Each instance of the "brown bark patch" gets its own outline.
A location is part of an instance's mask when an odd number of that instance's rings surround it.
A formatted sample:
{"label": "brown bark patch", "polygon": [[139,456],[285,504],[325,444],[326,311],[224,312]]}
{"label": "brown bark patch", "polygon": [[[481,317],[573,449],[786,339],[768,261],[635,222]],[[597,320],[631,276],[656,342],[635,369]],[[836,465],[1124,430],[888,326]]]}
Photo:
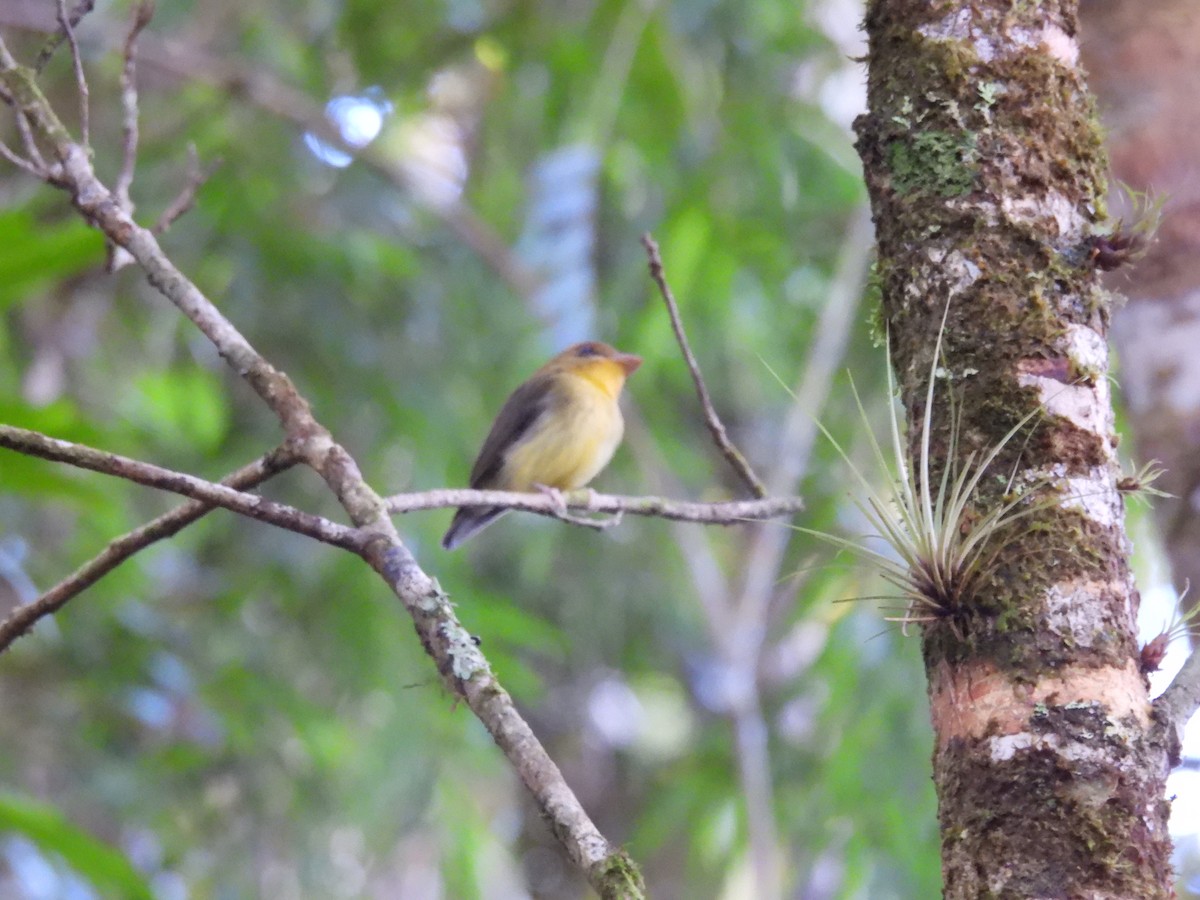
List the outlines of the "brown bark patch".
{"label": "brown bark patch", "polygon": [[943,662],[930,672],[930,700],[932,721],[940,750],[956,739],[978,739],[987,736],[1014,734],[1030,729],[1032,719],[1040,708],[1070,704],[1098,704],[1112,721],[1132,716],[1144,728],[1150,722],[1150,705],[1144,682],[1134,659],[1129,659],[1124,667],[1102,666],[1093,668],[1065,667],[1032,683],[1018,682],[987,660],[950,665]]}

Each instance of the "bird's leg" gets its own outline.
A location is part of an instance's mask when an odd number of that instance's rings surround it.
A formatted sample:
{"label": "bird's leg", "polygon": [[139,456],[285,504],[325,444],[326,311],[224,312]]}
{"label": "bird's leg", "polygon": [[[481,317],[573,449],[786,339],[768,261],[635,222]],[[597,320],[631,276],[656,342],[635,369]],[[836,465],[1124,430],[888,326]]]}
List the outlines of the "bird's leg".
{"label": "bird's leg", "polygon": [[[618,525],[622,519],[623,511],[619,510],[612,516],[607,518],[598,518],[572,515],[569,511],[565,496],[561,490],[539,483],[534,483],[534,489],[553,498],[555,506],[554,515],[562,521],[596,530],[603,530]],[[587,488],[588,498],[586,503],[587,509],[592,510],[597,496],[593,489]]]}

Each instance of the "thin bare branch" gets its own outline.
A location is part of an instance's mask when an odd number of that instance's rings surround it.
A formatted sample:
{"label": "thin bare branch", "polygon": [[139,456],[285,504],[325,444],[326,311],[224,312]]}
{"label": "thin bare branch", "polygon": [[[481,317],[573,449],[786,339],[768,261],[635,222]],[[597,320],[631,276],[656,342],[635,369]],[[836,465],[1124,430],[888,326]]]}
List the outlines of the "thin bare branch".
{"label": "thin bare branch", "polygon": [[80,133],[82,146],[86,149],[90,147],[90,101],[88,85],[83,71],[82,58],[71,18],[66,11],[65,0],[58,0],[58,20],[60,28],[69,44],[79,99]]}
{"label": "thin bare branch", "polygon": [[156,235],[163,235],[175,221],[191,209],[195,202],[199,190],[223,162],[222,158],[217,158],[206,167],[201,168],[195,144],[188,144],[188,173],[185,185],[163,212],[150,230]]}
{"label": "thin bare branch", "polygon": [[[32,67],[35,74],[40,74],[68,35],[61,27],[45,42]],[[95,0],[82,0],[70,15],[68,21],[73,29],[83,18],[93,10]]]}
{"label": "thin bare branch", "polygon": [[[185,503],[109,543],[105,549],[71,574],[35,599],[16,608],[0,625],[0,652],[4,651],[18,638],[29,631],[37,621],[56,612],[72,599],[138,552],[156,542],[171,537],[215,508],[213,504],[193,500]],[[277,449],[228,475],[220,483],[227,487],[242,491],[253,488],[296,463],[286,446]]]}
{"label": "thin bare branch", "polygon": [[1153,703],[1157,720],[1170,731],[1168,743],[1172,764],[1178,764],[1183,731],[1188,722],[1200,708],[1200,651],[1193,648],[1187,660],[1170,684]]}
{"label": "thin bare branch", "polygon": [[[568,508],[598,513],[627,514],[681,521],[723,525],[743,524],[748,521],[767,519],[796,513],[804,507],[800,498],[777,498],[709,503],[673,500],[657,497],[634,497],[597,494],[585,489],[564,493],[563,498]],[[568,521],[556,498],[540,493],[530,493],[460,489],[445,489],[418,493],[393,495],[385,500],[389,514],[399,514],[422,510],[468,506],[497,506],[531,512]],[[592,521],[584,520],[583,524],[596,527]]]}
{"label": "thin bare branch", "polygon": [[364,537],[359,531],[307,513],[289,506],[189,475],[137,460],[8,425],[0,425],[0,446],[21,453],[68,464],[190,497],[342,548],[358,552],[363,549]]}
{"label": "thin bare branch", "polygon": [[139,35],[150,22],[155,10],[154,0],[139,0],[132,6],[130,23],[123,49],[124,62],[120,81],[123,113],[123,142],[122,165],[116,181],[114,191],[118,200],[131,215],[134,211],[134,205],[129,194],[135,172],[139,132],[138,92],[136,78],[136,48]]}
{"label": "thin bare branch", "polygon": [[48,168],[35,139],[27,119],[24,114],[16,111],[15,120],[17,128],[28,156],[38,171],[39,177],[45,179],[47,176]]}
{"label": "thin bare branch", "polygon": [[648,256],[650,275],[655,282],[666,305],[674,332],[692,377],[704,414],[706,424],[716,445],[741,479],[755,496],[761,499],[767,496],[766,487],[753,471],[745,457],[732,443],[723,424],[717,414],[699,369],[698,364],[687,340],[676,301],[666,279],[658,245],[650,234],[646,232],[641,239]]}
{"label": "thin bare branch", "polygon": [[40,180],[43,178],[43,172],[32,162],[17,154],[2,141],[0,141],[0,154],[11,163],[31,175]]}

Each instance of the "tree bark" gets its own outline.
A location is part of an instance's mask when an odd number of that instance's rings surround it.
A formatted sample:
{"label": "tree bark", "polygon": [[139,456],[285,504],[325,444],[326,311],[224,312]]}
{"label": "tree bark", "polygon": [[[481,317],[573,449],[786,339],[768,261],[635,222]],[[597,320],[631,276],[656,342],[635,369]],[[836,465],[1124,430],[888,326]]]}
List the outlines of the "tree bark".
{"label": "tree bark", "polygon": [[[935,740],[934,761],[946,898],[1173,897],[1164,785],[1172,751],[1155,727],[1137,655],[1135,624],[1138,598],[1130,572],[1109,388],[1106,343],[1111,304],[1095,268],[1096,228],[1102,224],[1105,159],[1095,115],[1078,62],[1075,0],[1036,3],[876,0],[868,5],[869,112],[856,123],[879,242],[879,273],[892,356],[909,422],[920,421],[939,322],[948,305],[935,405],[932,448],[936,469],[956,447],[960,459],[989,452],[1030,411],[1042,410],[1000,453],[958,527],[966,531],[1017,484],[1039,496],[970,591],[948,598],[922,633]],[[949,413],[948,391],[957,399],[958,425]]]}

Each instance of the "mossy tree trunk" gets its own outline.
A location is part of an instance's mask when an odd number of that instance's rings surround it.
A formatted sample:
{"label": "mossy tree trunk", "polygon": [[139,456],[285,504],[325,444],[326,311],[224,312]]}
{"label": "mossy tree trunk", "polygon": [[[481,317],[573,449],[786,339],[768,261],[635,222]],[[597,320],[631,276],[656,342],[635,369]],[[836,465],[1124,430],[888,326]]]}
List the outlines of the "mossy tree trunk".
{"label": "mossy tree trunk", "polygon": [[877,228],[883,301],[902,398],[911,423],[923,406],[935,337],[948,303],[932,450],[940,466],[951,445],[946,385],[960,401],[959,455],[989,450],[1031,410],[1042,409],[1029,428],[1006,446],[972,502],[975,517],[1019,486],[1055,502],[1034,505],[968,596],[952,597],[922,629],[935,736],[934,764],[947,898],[1173,897],[1164,785],[1172,750],[1156,735],[1134,631],[1138,599],[1129,570],[1108,378],[1106,339],[1110,304],[1095,267],[1096,229],[1102,224],[1105,156],[1078,58],[1075,2],[876,0],[868,3],[869,111],[856,125]]}

